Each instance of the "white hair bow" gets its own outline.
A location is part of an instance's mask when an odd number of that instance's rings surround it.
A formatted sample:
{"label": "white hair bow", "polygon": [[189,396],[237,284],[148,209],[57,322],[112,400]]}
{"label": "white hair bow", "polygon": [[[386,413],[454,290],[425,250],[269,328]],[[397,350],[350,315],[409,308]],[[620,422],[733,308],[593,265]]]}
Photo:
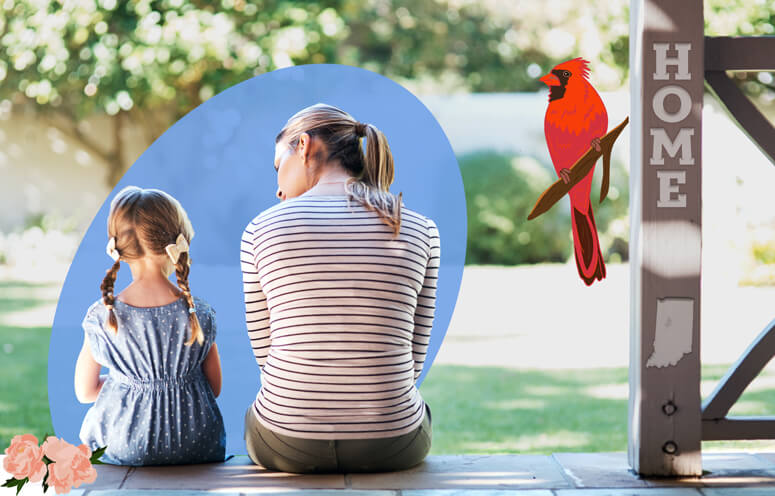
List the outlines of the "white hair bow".
{"label": "white hair bow", "polygon": [[120,255],[116,247],[116,237],[111,237],[106,247],[106,253],[116,262],[120,259]]}
{"label": "white hair bow", "polygon": [[178,235],[175,244],[170,244],[165,247],[165,250],[174,264],[177,264],[181,254],[189,251],[189,245],[184,235],[182,233]]}

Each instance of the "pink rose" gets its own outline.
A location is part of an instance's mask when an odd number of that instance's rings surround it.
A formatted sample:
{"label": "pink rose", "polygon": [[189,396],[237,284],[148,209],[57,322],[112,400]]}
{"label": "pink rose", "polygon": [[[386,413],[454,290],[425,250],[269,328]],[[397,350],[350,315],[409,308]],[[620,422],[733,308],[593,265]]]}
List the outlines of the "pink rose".
{"label": "pink rose", "polygon": [[21,480],[28,477],[30,482],[38,482],[42,480],[46,473],[46,465],[42,460],[43,456],[43,452],[42,448],[38,446],[38,441],[36,437],[30,434],[18,435],[13,438],[10,445],[5,451],[6,456],[3,462],[3,466],[6,472],[10,473],[16,479]]}
{"label": "pink rose", "polygon": [[56,494],[64,494],[69,492],[72,487],[78,487],[83,483],[91,483],[96,480],[97,472],[90,463],[91,450],[83,444],[77,447],[55,437],[48,437],[42,447],[43,452],[52,462],[48,467],[49,475],[47,485],[54,487]]}

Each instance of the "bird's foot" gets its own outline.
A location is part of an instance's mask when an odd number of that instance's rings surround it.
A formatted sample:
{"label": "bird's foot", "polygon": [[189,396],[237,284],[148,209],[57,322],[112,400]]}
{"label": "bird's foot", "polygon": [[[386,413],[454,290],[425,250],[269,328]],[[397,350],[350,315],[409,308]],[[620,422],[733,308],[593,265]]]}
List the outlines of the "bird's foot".
{"label": "bird's foot", "polygon": [[591,142],[591,146],[598,152],[600,152],[602,150],[601,146],[601,142],[600,138],[593,138]]}
{"label": "bird's foot", "polygon": [[564,183],[567,184],[570,182],[570,169],[564,168],[559,171],[559,174]]}

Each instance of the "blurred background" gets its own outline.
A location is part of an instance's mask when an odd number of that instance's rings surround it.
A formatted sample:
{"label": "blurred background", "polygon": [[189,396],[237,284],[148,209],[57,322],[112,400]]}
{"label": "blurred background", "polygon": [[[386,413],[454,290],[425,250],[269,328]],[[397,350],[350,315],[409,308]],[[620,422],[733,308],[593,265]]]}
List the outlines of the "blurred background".
{"label": "blurred background", "polygon": [[[592,200],[609,276],[587,289],[578,277],[571,253],[570,222],[567,199],[530,223],[525,219],[539,195],[556,179],[544,141],[543,122],[548,92],[538,79],[558,63],[580,55],[590,61],[591,80],[608,108],[610,128],[629,115],[628,66],[629,2],[472,0],[188,1],[3,0],[0,5],[0,450],[20,433],[52,433],[45,380],[50,330],[59,290],[83,233],[119,178],[155,139],[193,108],[232,85],[277,68],[313,63],[351,64],[388,76],[411,90],[435,114],[457,154],[466,192],[468,220],[467,258],[459,301],[445,341],[420,392],[434,408],[434,453],[546,453],[556,451],[621,451],[626,449],[629,288],[628,249],[629,134],[625,131],[615,145],[609,196],[601,206]],[[743,134],[708,93],[703,113],[703,394],[708,394],[717,380],[775,314],[775,210],[770,202],[775,168]],[[762,0],[705,0],[706,35],[772,35],[775,31],[775,2]],[[775,84],[772,72],[731,75],[771,121],[775,116]],[[766,370],[731,413],[766,414],[775,404],[775,371]],[[707,449],[769,449],[773,443],[705,443]],[[595,177],[593,199],[600,185]]]}

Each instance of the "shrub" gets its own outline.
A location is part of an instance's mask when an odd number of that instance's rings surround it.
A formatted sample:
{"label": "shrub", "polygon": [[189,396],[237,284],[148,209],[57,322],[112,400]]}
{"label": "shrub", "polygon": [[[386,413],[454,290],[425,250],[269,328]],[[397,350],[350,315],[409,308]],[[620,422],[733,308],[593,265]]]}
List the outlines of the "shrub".
{"label": "shrub", "polygon": [[[459,157],[467,204],[468,234],[466,264],[487,264],[510,265],[550,262],[566,262],[571,254],[571,224],[568,200],[564,198],[549,210],[536,219],[528,221],[527,217],[539,196],[557,177],[551,165],[541,163],[534,158],[487,150],[470,153]],[[628,176],[623,167],[612,164],[610,192],[602,207],[598,207],[601,160],[596,169],[591,196],[600,238],[606,260],[626,261],[628,226],[627,219],[628,199],[627,190]],[[610,224],[615,232],[607,233]]]}

